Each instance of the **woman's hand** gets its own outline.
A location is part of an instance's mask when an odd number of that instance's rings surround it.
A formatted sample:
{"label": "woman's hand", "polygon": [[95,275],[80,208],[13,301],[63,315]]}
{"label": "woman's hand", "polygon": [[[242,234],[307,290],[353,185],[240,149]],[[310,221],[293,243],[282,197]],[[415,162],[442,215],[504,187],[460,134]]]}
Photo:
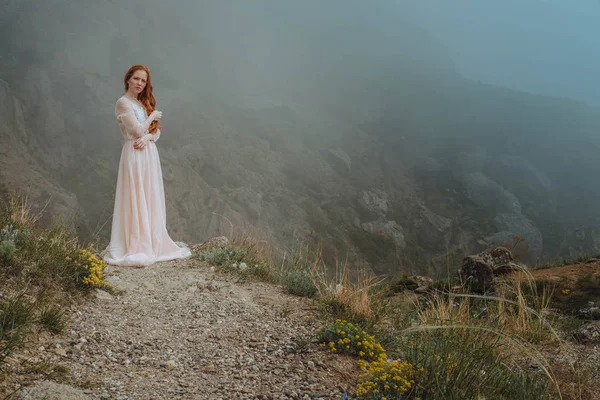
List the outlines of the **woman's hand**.
{"label": "woman's hand", "polygon": [[152,138],[152,134],[146,134],[136,139],[133,144],[134,149],[139,150],[143,150],[147,144]]}
{"label": "woman's hand", "polygon": [[162,117],[162,112],[158,111],[159,110],[155,110],[151,113],[150,117],[152,120],[153,121],[159,121]]}

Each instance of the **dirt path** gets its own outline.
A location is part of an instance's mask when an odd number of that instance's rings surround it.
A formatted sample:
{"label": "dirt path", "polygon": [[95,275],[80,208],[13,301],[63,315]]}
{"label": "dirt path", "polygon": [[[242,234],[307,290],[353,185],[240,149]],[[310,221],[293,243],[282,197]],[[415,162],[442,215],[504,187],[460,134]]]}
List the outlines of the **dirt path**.
{"label": "dirt path", "polygon": [[587,275],[600,276],[600,261],[592,261],[592,262],[553,267],[551,268],[534,270],[530,271],[533,277],[537,280],[557,281],[563,279],[567,281],[575,281],[579,278]]}
{"label": "dirt path", "polygon": [[314,307],[309,300],[286,295],[276,286],[258,283],[239,283],[236,276],[217,274],[207,264],[190,259],[155,264],[141,269],[106,267],[107,280],[124,293],[114,296],[99,291],[95,299],[75,310],[65,336],[53,338],[38,349],[40,359],[58,363],[68,368],[73,386],[85,387],[84,395],[91,399],[271,399],[341,399],[344,391],[356,376],[352,362],[315,349],[315,345],[304,346],[302,338],[310,338],[318,324],[310,312]]}

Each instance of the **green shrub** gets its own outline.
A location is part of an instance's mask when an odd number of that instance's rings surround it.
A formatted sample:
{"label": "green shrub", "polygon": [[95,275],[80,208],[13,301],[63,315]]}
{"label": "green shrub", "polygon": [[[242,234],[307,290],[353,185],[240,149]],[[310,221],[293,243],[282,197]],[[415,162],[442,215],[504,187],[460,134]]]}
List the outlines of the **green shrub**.
{"label": "green shrub", "polygon": [[208,249],[197,253],[196,256],[199,260],[208,262],[212,265],[219,266],[223,266],[228,267],[235,263],[241,262],[247,255],[247,251],[239,247],[227,247],[222,249],[216,248]]}
{"label": "green shrub", "polygon": [[474,399],[478,398],[495,399],[548,399],[548,378],[544,375],[536,375],[522,370],[510,362],[507,342],[501,341],[498,334],[486,329],[479,329],[475,327],[441,327],[429,331],[426,326],[423,330],[409,335],[400,341],[399,350],[406,362],[420,372],[415,380],[415,386],[410,398],[429,398]]}
{"label": "green shrub", "polygon": [[[196,253],[195,257],[201,261],[205,261],[214,266],[222,267],[224,270],[233,271],[240,274],[242,278],[253,277],[263,282],[274,282],[277,280],[273,269],[267,260],[263,259],[257,250],[256,246],[246,240],[241,244],[245,247],[239,246],[231,246],[223,248],[217,248],[207,249]],[[242,262],[246,264],[247,269],[240,269],[239,267]]]}
{"label": "green shrub", "polygon": [[318,290],[308,270],[304,269],[292,269],[282,271],[280,277],[280,281],[286,292],[293,295],[310,298],[314,297],[318,294]]}
{"label": "green shrub", "polygon": [[12,240],[4,240],[0,242],[0,261],[3,262],[7,263],[11,261],[13,259],[14,255],[17,250],[17,248],[15,244]]}

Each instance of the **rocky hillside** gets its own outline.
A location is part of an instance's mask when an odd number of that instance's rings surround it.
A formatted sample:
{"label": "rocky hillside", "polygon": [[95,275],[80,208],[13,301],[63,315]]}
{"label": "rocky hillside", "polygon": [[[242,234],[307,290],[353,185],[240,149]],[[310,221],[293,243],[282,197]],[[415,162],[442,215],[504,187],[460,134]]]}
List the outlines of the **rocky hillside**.
{"label": "rocky hillside", "polygon": [[[306,236],[323,243],[327,262],[349,255],[370,265],[375,272],[437,274],[489,243],[502,243],[520,235],[529,262],[600,251],[600,192],[592,182],[599,172],[596,112],[579,103],[530,95],[468,81],[455,74],[452,61],[441,45],[418,28],[392,18],[381,20],[378,31],[352,24],[352,10],[343,10],[337,30],[329,30],[327,11],[317,19],[310,8],[289,9],[274,5],[275,22],[255,11],[241,17],[230,5],[199,8],[184,1],[177,10],[155,4],[152,12],[137,14],[134,2],[123,5],[86,1],[74,3],[57,1],[9,1],[0,15],[0,58],[0,191],[26,190],[39,208],[47,207],[46,216],[65,215],[76,219],[80,233],[85,236],[100,228],[102,240],[107,241],[120,144],[112,106],[122,92],[121,76],[130,64],[141,62],[151,65],[160,108],[165,112],[163,135],[159,143],[165,181],[169,230],[176,239],[195,242],[232,230],[251,230],[281,249]],[[283,29],[290,13],[311,22]],[[365,12],[365,22],[375,17]]]}

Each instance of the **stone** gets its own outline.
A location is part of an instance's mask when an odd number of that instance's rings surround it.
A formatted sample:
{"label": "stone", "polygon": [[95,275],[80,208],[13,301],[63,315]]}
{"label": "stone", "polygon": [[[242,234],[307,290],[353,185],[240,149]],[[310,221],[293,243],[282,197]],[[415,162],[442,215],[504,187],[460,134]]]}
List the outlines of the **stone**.
{"label": "stone", "polygon": [[494,247],[477,254],[463,258],[463,267],[459,271],[459,275],[465,285],[469,286],[473,291],[482,291],[493,288],[495,276],[503,275],[516,270],[522,270],[524,267],[514,263],[511,251],[503,247]]}
{"label": "stone", "polygon": [[471,290],[480,292],[493,288],[494,278],[493,269],[479,254],[466,257],[463,261],[463,266],[459,271],[459,275],[465,285],[471,288]]}
{"label": "stone", "polygon": [[600,307],[587,307],[589,308],[584,308],[580,310],[579,310],[578,314],[579,318],[587,320],[600,320]]}
{"label": "stone", "polygon": [[81,390],[72,387],[67,385],[55,383],[50,381],[43,381],[22,389],[17,398],[21,400],[91,400],[91,398]]}
{"label": "stone", "polygon": [[219,237],[214,237],[210,239],[206,242],[193,246],[192,249],[194,251],[201,251],[211,249],[221,249],[225,248],[229,245],[229,241],[227,237],[223,236],[217,236]]}
{"label": "stone", "polygon": [[585,324],[580,327],[573,333],[573,337],[578,341],[585,344],[595,344],[600,343],[600,321],[593,321]]}

